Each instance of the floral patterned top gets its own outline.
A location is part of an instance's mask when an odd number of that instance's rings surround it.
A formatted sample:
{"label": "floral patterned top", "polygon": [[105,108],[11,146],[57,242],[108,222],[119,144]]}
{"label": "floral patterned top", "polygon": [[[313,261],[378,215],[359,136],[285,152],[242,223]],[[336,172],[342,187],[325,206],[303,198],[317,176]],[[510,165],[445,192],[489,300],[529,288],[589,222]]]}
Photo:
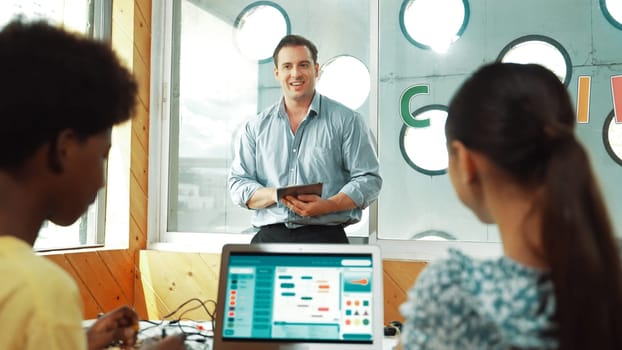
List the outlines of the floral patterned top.
{"label": "floral patterned top", "polygon": [[509,349],[513,347],[524,349],[554,349],[558,346],[555,334],[556,327],[553,318],[555,307],[553,285],[549,273],[522,265],[506,257],[490,260],[475,260],[454,249],[450,249],[448,259],[432,263],[422,272],[414,286],[408,293],[408,300],[399,308],[405,320],[401,335],[401,342],[405,350],[425,349]]}

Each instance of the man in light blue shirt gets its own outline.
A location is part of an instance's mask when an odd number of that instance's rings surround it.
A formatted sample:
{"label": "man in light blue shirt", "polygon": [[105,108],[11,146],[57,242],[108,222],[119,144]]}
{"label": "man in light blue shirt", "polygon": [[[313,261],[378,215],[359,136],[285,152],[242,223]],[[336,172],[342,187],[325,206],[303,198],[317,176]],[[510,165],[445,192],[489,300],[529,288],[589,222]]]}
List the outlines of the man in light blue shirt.
{"label": "man in light blue shirt", "polygon": [[[247,123],[241,137],[239,150],[232,165],[228,181],[231,198],[236,205],[255,210],[251,225],[261,228],[253,238],[252,243],[273,242],[348,243],[343,227],[361,220],[362,210],[377,199],[382,184],[376,152],[372,142],[372,136],[362,117],[351,109],[316,92],[315,83],[318,76],[317,49],[309,40],[297,35],[288,35],[281,40],[273,54],[275,78],[281,83],[283,95],[282,99]],[[277,188],[299,184],[309,184],[323,182],[322,196],[307,194],[277,198]]]}

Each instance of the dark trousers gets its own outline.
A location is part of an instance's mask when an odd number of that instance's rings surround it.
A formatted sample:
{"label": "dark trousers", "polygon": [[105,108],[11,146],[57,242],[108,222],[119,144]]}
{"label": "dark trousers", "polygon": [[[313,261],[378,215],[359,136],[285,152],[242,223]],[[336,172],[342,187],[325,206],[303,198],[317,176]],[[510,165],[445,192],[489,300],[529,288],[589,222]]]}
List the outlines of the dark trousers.
{"label": "dark trousers", "polygon": [[308,225],[297,228],[289,229],[283,223],[262,226],[252,239],[250,243],[341,243],[345,244],[349,243],[342,225],[331,226],[325,225]]}

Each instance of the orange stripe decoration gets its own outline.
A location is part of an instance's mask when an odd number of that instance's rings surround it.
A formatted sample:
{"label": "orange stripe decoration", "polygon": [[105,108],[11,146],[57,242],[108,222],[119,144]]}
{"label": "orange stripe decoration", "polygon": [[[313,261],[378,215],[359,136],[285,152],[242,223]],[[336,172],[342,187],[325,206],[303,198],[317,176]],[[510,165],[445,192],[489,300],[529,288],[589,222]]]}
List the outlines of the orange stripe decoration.
{"label": "orange stripe decoration", "polygon": [[622,75],[616,76],[611,76],[611,83],[613,102],[615,116],[616,122],[618,124],[622,123]]}
{"label": "orange stripe decoration", "polygon": [[590,93],[591,87],[591,76],[579,76],[578,79],[577,107],[577,123],[588,123],[589,121]]}

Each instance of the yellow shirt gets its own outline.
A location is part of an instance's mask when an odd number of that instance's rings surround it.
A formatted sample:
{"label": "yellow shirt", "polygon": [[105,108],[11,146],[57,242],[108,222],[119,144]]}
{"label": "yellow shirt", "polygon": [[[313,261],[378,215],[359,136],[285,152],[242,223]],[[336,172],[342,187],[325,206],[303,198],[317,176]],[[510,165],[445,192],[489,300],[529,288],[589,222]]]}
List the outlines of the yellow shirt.
{"label": "yellow shirt", "polygon": [[0,350],[25,350],[36,349],[61,350],[87,349],[86,337],[82,327],[82,312],[79,292],[74,280],[62,269],[52,262],[33,253],[32,246],[12,236],[0,236]]}

